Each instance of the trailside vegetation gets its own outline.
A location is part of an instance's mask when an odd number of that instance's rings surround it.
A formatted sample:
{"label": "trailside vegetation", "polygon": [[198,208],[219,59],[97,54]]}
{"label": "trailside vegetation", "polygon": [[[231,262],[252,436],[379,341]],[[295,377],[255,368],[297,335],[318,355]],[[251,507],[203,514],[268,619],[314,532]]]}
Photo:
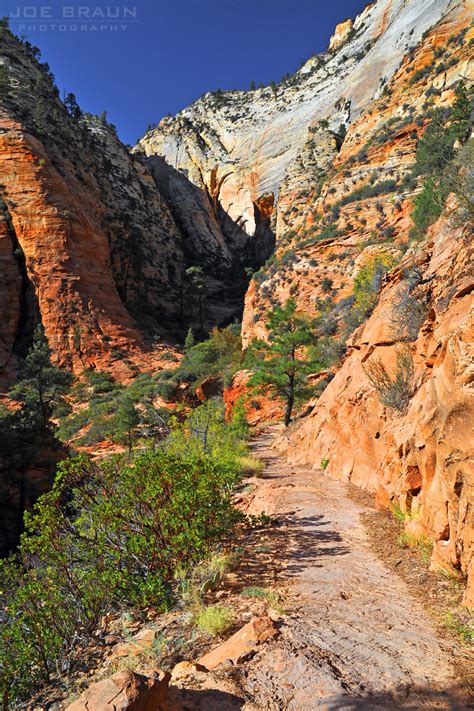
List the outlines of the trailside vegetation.
{"label": "trailside vegetation", "polygon": [[217,544],[221,545],[232,528],[243,517],[232,505],[231,495],[240,473],[239,458],[247,452],[238,422],[225,423],[222,401],[214,399],[195,409],[185,423],[171,422],[171,434],[160,446],[94,463],[85,455],[61,462],[53,489],[39,499],[33,512],[26,515],[24,533],[16,555],[0,562],[0,584],[2,628],[0,635],[0,696],[12,703],[26,699],[42,685],[71,671],[103,615],[128,609],[142,610],[151,607],[161,612],[170,606],[179,576],[208,555]]}
{"label": "trailside vegetation", "polygon": [[255,340],[252,344],[248,362],[254,372],[250,380],[249,385],[283,400],[285,407],[284,423],[288,427],[295,406],[311,396],[314,391],[307,376],[318,372],[324,366],[316,350],[318,332],[316,324],[305,314],[297,312],[296,303],[293,299],[288,299],[284,305],[276,307],[269,315],[266,325],[268,332],[268,341]]}

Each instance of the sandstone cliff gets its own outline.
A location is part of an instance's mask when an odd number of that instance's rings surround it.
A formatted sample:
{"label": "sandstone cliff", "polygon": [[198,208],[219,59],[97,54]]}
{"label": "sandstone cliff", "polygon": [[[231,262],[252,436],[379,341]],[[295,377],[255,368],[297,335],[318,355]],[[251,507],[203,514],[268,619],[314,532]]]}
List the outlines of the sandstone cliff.
{"label": "sandstone cliff", "polygon": [[[474,490],[473,445],[474,397],[473,384],[473,314],[472,231],[465,227],[455,227],[443,217],[433,230],[427,244],[415,257],[409,255],[392,274],[370,319],[352,337],[346,360],[309,414],[298,422],[280,444],[293,462],[311,464],[319,468],[322,460],[329,460],[326,472],[328,476],[350,481],[373,492],[382,507],[398,505],[407,516],[406,523],[408,532],[417,526],[435,542],[431,563],[435,566],[451,564],[470,576],[471,584],[464,601],[473,607],[474,520],[473,499]],[[410,346],[415,364],[415,394],[406,413],[398,415],[383,405],[367,377],[367,365],[379,356],[393,368],[397,349],[389,319],[407,268],[415,265],[423,275],[421,287],[427,298],[427,317],[416,341]]]}
{"label": "sandstone cliff", "polygon": [[[247,234],[223,212],[218,199],[221,177],[215,174],[215,185],[205,192],[195,188],[191,200],[194,217],[199,211],[200,220],[191,220],[184,203],[180,206],[181,193],[188,189],[186,177],[166,165],[147,167],[140,155],[132,155],[104,118],[82,114],[77,105],[61,101],[48,66],[38,61],[39,51],[1,27],[0,60],[5,77],[0,98],[0,254],[2,270],[0,313],[0,379],[10,383],[25,352],[35,322],[41,320],[56,361],[77,373],[87,367],[111,368],[120,378],[130,375],[135,368],[150,362],[143,355],[161,350],[156,341],[184,337],[187,327],[198,319],[192,307],[185,269],[200,265],[205,276],[204,329],[241,315],[243,293],[248,282],[244,267],[263,263],[274,245],[267,247],[263,257],[258,258]],[[164,190],[159,191],[153,173]]]}
{"label": "sandstone cliff", "polygon": [[158,155],[200,187],[209,186],[212,169],[218,164],[221,173],[231,173],[222,188],[221,203],[233,220],[244,220],[247,233],[253,234],[255,229],[254,203],[261,195],[270,193],[277,196],[288,171],[308,138],[308,129],[316,127],[319,120],[326,119],[333,134],[338,134],[340,125],[354,121],[383,90],[385,83],[390,80],[407,51],[416,46],[424,33],[444,16],[452,4],[447,0],[421,3],[415,0],[380,0],[369,5],[348,27],[338,29],[328,52],[312,57],[297,72],[274,87],[267,87],[250,91],[218,91],[208,93],[175,116],[163,118],[158,127],[149,131],[138,144],[150,156]]}

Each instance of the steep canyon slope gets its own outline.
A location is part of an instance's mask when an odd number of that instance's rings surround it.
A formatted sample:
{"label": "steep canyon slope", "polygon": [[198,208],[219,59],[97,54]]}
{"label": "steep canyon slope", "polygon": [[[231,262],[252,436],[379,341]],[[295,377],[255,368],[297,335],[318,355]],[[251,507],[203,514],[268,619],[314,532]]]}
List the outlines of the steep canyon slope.
{"label": "steep canyon slope", "polygon": [[[452,221],[453,203],[422,242],[413,242],[413,197],[419,193],[423,180],[413,172],[417,146],[436,110],[452,106],[458,81],[473,82],[471,2],[394,2],[381,0],[368,6],[359,17],[338,27],[326,54],[310,59],[297,73],[277,85],[248,92],[212,92],[147,133],[139,144],[153,164],[159,154],[197,185],[205,186],[214,172],[226,177],[219,195],[224,209],[251,234],[256,230],[254,203],[265,197],[274,201],[270,222],[276,234],[276,254],[254,276],[246,295],[242,334],[245,346],[255,337],[266,337],[265,319],[269,309],[292,296],[302,310],[322,319],[336,364],[342,344],[352,331],[342,365],[318,402],[314,401],[280,444],[292,461],[318,466],[328,459],[327,475],[351,481],[375,493],[380,505],[400,509],[410,536],[429,537],[434,543],[431,564],[471,577],[464,602],[473,607],[473,510],[472,425],[474,410],[472,384],[472,226]],[[397,354],[405,346],[414,362],[414,394],[405,415],[383,405],[367,376],[368,364],[380,359],[395,369]],[[378,305],[369,320],[352,312],[357,278],[368,266],[381,263],[390,271]],[[418,330],[408,337],[395,335],[394,315],[408,290],[412,288],[424,311]],[[234,400],[244,390],[245,375],[241,373],[227,397]]]}
{"label": "steep canyon slope", "polygon": [[[330,144],[341,124],[353,122],[383,90],[385,83],[390,80],[407,51],[418,44],[424,32],[437,23],[454,4],[448,0],[425,1],[379,0],[368,6],[355,20],[338,27],[326,53],[312,57],[294,74],[275,85],[250,91],[217,91],[208,93],[175,116],[163,118],[157,127],[148,131],[138,144],[148,156],[162,155],[169,164],[186,175],[196,185],[208,185],[211,172],[217,165],[221,174],[231,173],[222,187],[221,201],[224,208],[234,220],[242,220],[248,233],[253,234],[256,225],[254,203],[264,195],[278,196],[281,186],[307,139],[309,129],[314,129],[319,120],[327,120],[330,131],[326,139]],[[318,140],[316,148],[316,162],[320,163],[318,153],[321,149]]]}
{"label": "steep canyon slope", "polygon": [[[198,317],[187,298],[192,288],[185,269],[200,266],[207,283],[201,328],[228,321],[241,314],[243,292],[248,281],[244,269],[263,263],[269,253],[268,248],[257,263],[251,238],[223,212],[215,195],[192,186],[183,175],[163,163],[159,171],[164,188],[161,194],[150,171],[139,155],[134,155],[122,144],[106,118],[83,114],[72,96],[62,102],[47,63],[39,63],[39,50],[15,37],[5,25],[0,28],[1,93],[0,98],[0,247],[2,270],[0,313],[0,381],[11,382],[26,351],[34,325],[41,320],[56,362],[79,373],[86,367],[106,368],[125,378],[148,361],[144,355],[155,350],[156,341],[181,338]],[[192,207],[188,209],[185,200],[178,215],[167,203],[167,194],[179,195],[184,190]],[[188,214],[190,210],[200,218],[192,221]]]}
{"label": "steep canyon slope", "polygon": [[[409,528],[434,540],[433,565],[446,565],[467,575],[472,566],[472,492],[474,476],[469,448],[473,412],[469,309],[472,303],[472,232],[451,220],[448,211],[423,239],[411,240],[413,200],[423,181],[413,173],[417,146],[436,109],[452,106],[459,81],[473,81],[471,0],[376,0],[357,17],[338,26],[326,53],[311,58],[293,75],[274,85],[249,91],[213,91],[148,132],[130,152],[104,118],[86,116],[70,101],[67,109],[55,89],[48,67],[39,63],[36,50],[4,29],[0,37],[0,64],[6,74],[0,104],[0,382],[11,382],[25,353],[35,323],[41,320],[56,361],[78,373],[88,367],[108,368],[124,380],[139,369],[154,367],[167,339],[182,338],[189,323],[203,331],[241,315],[249,269],[255,272],[245,296],[242,331],[244,345],[266,335],[265,318],[270,308],[292,296],[299,308],[323,321],[336,375],[319,400],[313,401],[280,444],[291,459],[315,466],[328,459],[327,476],[348,479],[377,494],[380,505],[399,507]],[[396,416],[382,404],[366,375],[367,365],[379,355],[393,366],[401,343],[393,334],[393,305],[408,282],[411,273],[426,308],[420,330],[407,342],[414,362],[415,393],[405,414]],[[353,312],[355,282],[365,267],[380,263],[387,267],[379,302],[368,321]],[[193,308],[197,299],[187,275],[189,267],[201,268],[205,279],[204,315]],[[474,603],[471,586],[465,602]],[[338,366],[346,341],[349,347]]]}

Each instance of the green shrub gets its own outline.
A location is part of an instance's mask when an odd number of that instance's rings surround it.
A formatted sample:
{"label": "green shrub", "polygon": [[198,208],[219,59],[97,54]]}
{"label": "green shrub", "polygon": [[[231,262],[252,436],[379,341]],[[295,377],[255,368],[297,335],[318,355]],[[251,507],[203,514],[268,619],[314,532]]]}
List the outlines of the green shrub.
{"label": "green shrub", "polygon": [[213,636],[221,634],[231,627],[234,621],[234,614],[231,609],[222,605],[216,604],[200,608],[196,613],[194,619],[196,626],[203,631]]}
{"label": "green shrub", "polygon": [[320,467],[324,470],[328,467],[329,463],[330,460],[327,458],[323,458],[320,463]]}
{"label": "green shrub", "polygon": [[257,586],[250,586],[244,588],[240,594],[244,597],[264,599],[272,603],[278,602],[278,595],[276,592]]}
{"label": "green shrub", "polygon": [[353,287],[354,303],[354,310],[360,314],[362,321],[369,316],[375,306],[383,277],[395,263],[394,257],[389,252],[381,252],[371,256],[364,262],[355,278]]}
{"label": "green shrub", "polygon": [[10,82],[8,70],[6,66],[2,64],[0,67],[0,98],[5,98],[8,93],[9,93],[10,89]]}
{"label": "green shrub", "polygon": [[241,470],[242,476],[249,477],[253,476],[257,477],[262,477],[265,467],[264,463],[262,460],[249,456],[239,457],[239,463]]}
{"label": "green shrub", "polygon": [[414,207],[412,214],[414,225],[410,236],[415,239],[422,237],[426,232],[427,228],[436,221],[441,214],[447,194],[447,190],[443,184],[435,181],[432,177],[425,179],[421,192],[416,195],[413,201]]}
{"label": "green shrub", "polygon": [[[182,449],[180,456],[164,448],[141,453],[129,460],[120,457],[98,464],[92,463],[84,456],[62,463],[53,489],[39,500],[34,513],[26,517],[26,527],[17,558],[0,562],[0,588],[2,592],[2,623],[0,657],[2,672],[0,694],[13,700],[25,698],[60,667],[65,674],[77,655],[77,647],[87,639],[105,612],[130,607],[164,609],[170,604],[175,571],[187,568],[206,556],[240,517],[231,504],[231,491],[236,478],[236,466]],[[220,630],[223,623],[210,620],[206,625]]]}

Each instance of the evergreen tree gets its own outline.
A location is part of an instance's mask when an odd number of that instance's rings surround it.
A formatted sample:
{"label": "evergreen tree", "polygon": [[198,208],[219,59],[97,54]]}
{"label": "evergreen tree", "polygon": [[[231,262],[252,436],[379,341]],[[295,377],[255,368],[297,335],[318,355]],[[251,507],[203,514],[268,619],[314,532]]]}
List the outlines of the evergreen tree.
{"label": "evergreen tree", "polygon": [[128,448],[130,454],[132,451],[135,433],[140,421],[138,411],[132,400],[130,398],[126,398],[118,407],[114,420],[115,437],[120,443],[125,444]]}
{"label": "evergreen tree", "polygon": [[42,327],[38,326],[35,332],[32,346],[25,360],[19,382],[11,389],[10,394],[13,399],[21,403],[25,416],[39,429],[50,427],[50,419],[65,401],[64,396],[68,391],[72,378],[70,373],[51,364],[50,357],[50,350]]}
{"label": "evergreen tree", "polygon": [[250,83],[250,87],[249,87],[251,91],[254,91],[256,89],[256,85],[254,80],[251,80]]}
{"label": "evergreen tree", "polygon": [[0,67],[0,98],[4,98],[8,93],[10,89],[10,84],[8,70],[6,66],[2,64]]}
{"label": "evergreen tree", "polygon": [[456,98],[453,107],[451,118],[452,131],[455,139],[458,139],[462,142],[466,141],[470,134],[471,128],[471,101],[464,81],[462,81],[457,84],[455,91]]}
{"label": "evergreen tree", "polygon": [[71,375],[67,372],[51,365],[49,348],[42,328],[38,327],[35,333],[33,344],[23,366],[18,383],[10,390],[9,395],[18,405],[13,409],[4,409],[0,414],[0,458],[7,463],[7,469],[10,486],[18,491],[18,506],[17,535],[23,530],[23,515],[26,505],[27,495],[31,496],[31,490],[27,492],[27,471],[45,450],[54,448],[55,442],[50,418],[55,415],[59,408],[65,406],[64,396],[67,392],[71,383]]}
{"label": "evergreen tree", "polygon": [[268,331],[268,342],[254,341],[251,351],[250,364],[254,373],[248,385],[259,388],[280,398],[285,402],[285,413],[284,420],[286,427],[290,423],[294,406],[310,396],[314,389],[308,384],[308,375],[320,371],[322,364],[314,355],[313,349],[316,344],[317,334],[315,325],[306,315],[297,313],[295,300],[289,299],[284,306],[276,308],[270,315],[266,327]]}
{"label": "evergreen tree", "polygon": [[186,336],[184,344],[184,351],[187,352],[195,345],[195,341],[193,332],[192,328],[189,328],[189,329]]}
{"label": "evergreen tree", "polygon": [[347,134],[347,128],[345,124],[343,123],[341,123],[338,130],[338,134],[343,140]]}
{"label": "evergreen tree", "polygon": [[[187,268],[185,274],[188,287],[188,295],[190,302],[197,301],[199,323],[200,329],[203,330],[204,316],[204,301],[206,290],[206,281],[204,272],[202,268],[197,266]],[[193,312],[192,306],[190,311]]]}
{"label": "evergreen tree", "polygon": [[64,104],[68,112],[72,118],[76,119],[80,119],[82,115],[82,112],[77,102],[76,97],[73,93],[69,92],[64,99]]}

